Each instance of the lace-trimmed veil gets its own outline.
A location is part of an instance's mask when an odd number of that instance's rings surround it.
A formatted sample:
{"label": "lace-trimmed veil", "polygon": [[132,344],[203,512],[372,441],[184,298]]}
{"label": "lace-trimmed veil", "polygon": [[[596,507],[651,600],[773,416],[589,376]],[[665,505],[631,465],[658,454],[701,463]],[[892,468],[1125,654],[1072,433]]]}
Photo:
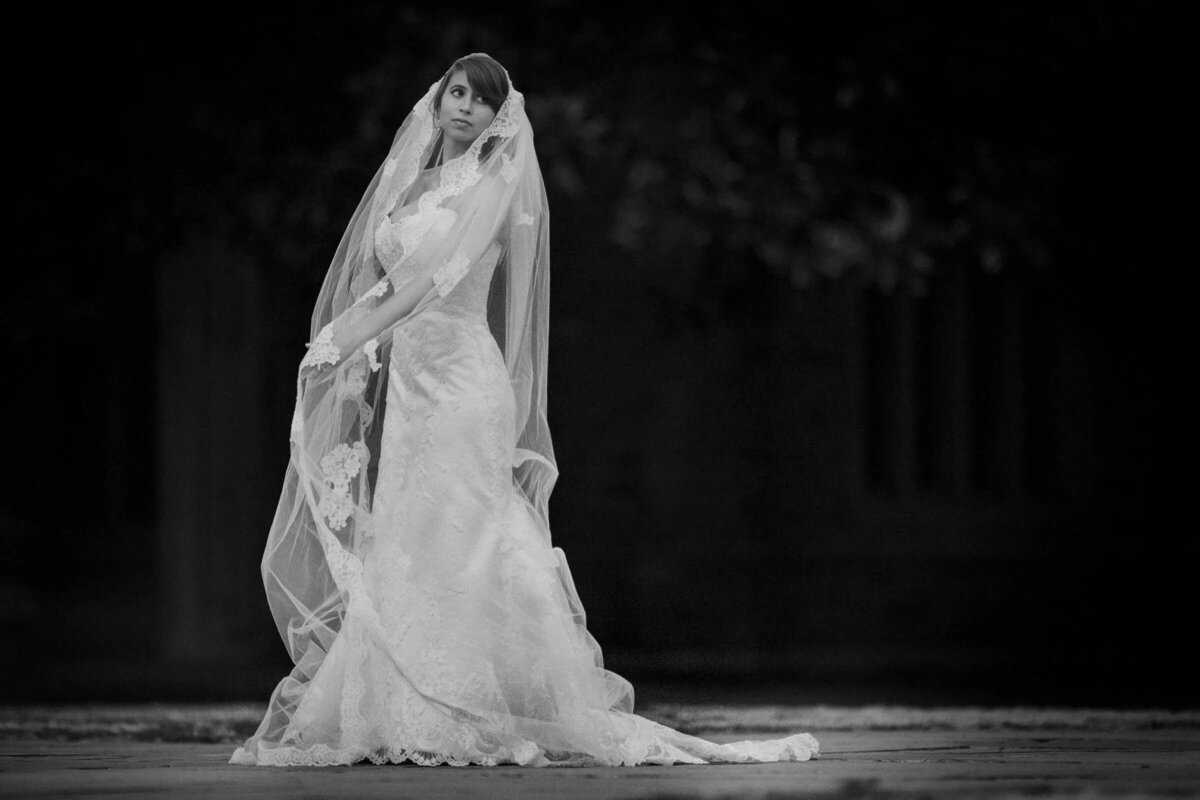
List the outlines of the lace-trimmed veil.
{"label": "lace-trimmed veil", "polygon": [[[548,205],[522,96],[512,85],[490,125],[463,154],[433,172],[424,169],[440,139],[434,125],[433,100],[440,81],[434,83],[406,117],[343,234],[317,299],[312,321],[309,351],[301,363],[290,441],[290,460],[261,565],[271,612],[296,666],[272,696],[268,713],[255,738],[278,741],[311,679],[337,635],[348,606],[363,599],[361,555],[369,543],[375,461],[385,416],[386,380],[394,330],[428,309],[437,308],[488,247],[499,244],[500,254],[488,298],[488,322],[503,354],[516,400],[518,436],[513,478],[549,539],[547,502],[558,474],[546,416],[546,388],[549,284]],[[375,254],[374,233],[385,215],[426,188],[419,201],[422,212],[403,226],[404,257],[387,273]],[[412,311],[398,319],[380,318],[378,311],[404,284],[430,275],[435,283]]]}

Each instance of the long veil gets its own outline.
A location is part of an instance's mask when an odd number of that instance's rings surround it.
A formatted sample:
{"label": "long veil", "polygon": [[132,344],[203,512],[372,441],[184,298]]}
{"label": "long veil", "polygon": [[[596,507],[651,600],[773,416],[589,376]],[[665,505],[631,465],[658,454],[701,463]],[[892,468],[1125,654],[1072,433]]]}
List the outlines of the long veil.
{"label": "long veil", "polygon": [[[807,760],[819,747],[808,733],[777,740],[719,744],[680,732],[633,713],[632,685],[616,673],[605,670],[561,550],[550,546],[547,503],[557,472],[545,411],[549,295],[548,207],[522,97],[511,87],[492,122],[464,154],[437,167],[424,168],[437,144],[431,104],[438,85],[433,85],[405,119],[341,241],[316,303],[308,353],[301,362],[290,438],[291,457],[261,566],[272,614],[295,665],[274,691],[257,732],[229,759],[236,764],[348,764],[363,758],[378,762],[516,763],[535,766]],[[439,370],[453,368],[434,357],[413,371],[405,359],[468,326],[436,318],[466,314],[474,324],[485,306],[515,400],[513,440],[488,449],[503,455],[473,460],[486,472],[468,549],[444,542],[455,538],[423,527],[420,502],[445,512],[439,497],[376,490],[372,478],[386,415],[395,423],[425,412],[402,401],[389,410],[384,384],[394,359],[395,373],[440,383]],[[421,552],[399,553],[396,532],[431,534],[417,539]],[[419,212],[386,218],[400,204]],[[503,378],[493,353],[490,363],[502,388]],[[415,416],[408,429],[428,433]],[[377,236],[388,266],[375,253]],[[447,464],[448,483],[460,480]]]}
{"label": "long veil", "polygon": [[[386,413],[386,380],[394,335],[414,317],[437,307],[486,250],[499,253],[488,297],[488,323],[502,352],[516,401],[516,444],[512,478],[548,532],[548,500],[558,473],[546,416],[549,275],[549,224],[546,197],[522,95],[511,87],[492,122],[463,155],[444,164],[432,185],[422,185],[426,165],[439,141],[432,106],[438,83],[434,83],[402,122],[385,159],[367,187],[336,250],[313,311],[309,349],[300,365],[290,440],[290,460],[260,566],[271,612],[296,667],[277,687],[262,725],[249,743],[280,741],[309,683],[332,646],[351,606],[363,599],[362,556],[370,546],[375,463]],[[402,221],[399,236],[404,246],[403,259],[387,271],[375,254],[375,231],[394,207],[417,199],[427,212]],[[391,316],[388,301],[412,282],[433,278],[432,286],[410,312]],[[632,706],[631,688],[617,687],[615,704]],[[567,576],[577,617],[583,613]],[[556,547],[562,571],[567,565]]]}

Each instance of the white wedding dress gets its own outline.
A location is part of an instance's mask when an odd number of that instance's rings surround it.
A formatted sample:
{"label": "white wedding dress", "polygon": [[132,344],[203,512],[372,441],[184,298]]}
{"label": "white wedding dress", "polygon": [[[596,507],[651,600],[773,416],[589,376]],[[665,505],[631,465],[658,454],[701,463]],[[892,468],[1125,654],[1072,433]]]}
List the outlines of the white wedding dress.
{"label": "white wedding dress", "polygon": [[[341,565],[351,588],[342,628],[304,692],[280,742],[249,741],[234,753],[230,763],[268,765],[335,765],[361,761],[428,764],[615,765],[806,760],[818,752],[817,740],[803,733],[776,740],[717,744],[669,728],[633,713],[633,689],[627,681],[603,667],[600,649],[590,634],[564,556],[512,478],[515,437],[515,403],[503,356],[487,325],[485,304],[499,249],[494,244],[440,303],[395,329],[388,369],[387,401],[369,539],[360,554],[344,554]],[[385,218],[374,234],[380,263],[395,268],[407,232],[438,227],[412,204]],[[406,276],[389,275],[398,286]]]}

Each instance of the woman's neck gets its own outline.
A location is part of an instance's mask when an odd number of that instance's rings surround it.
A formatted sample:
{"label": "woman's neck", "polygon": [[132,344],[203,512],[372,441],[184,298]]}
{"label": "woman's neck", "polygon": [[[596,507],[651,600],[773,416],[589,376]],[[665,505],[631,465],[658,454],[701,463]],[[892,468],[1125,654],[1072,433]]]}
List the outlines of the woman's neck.
{"label": "woman's neck", "polygon": [[469,148],[469,144],[464,144],[455,140],[443,136],[442,155],[443,153],[442,162],[444,163],[454,159],[464,154]]}

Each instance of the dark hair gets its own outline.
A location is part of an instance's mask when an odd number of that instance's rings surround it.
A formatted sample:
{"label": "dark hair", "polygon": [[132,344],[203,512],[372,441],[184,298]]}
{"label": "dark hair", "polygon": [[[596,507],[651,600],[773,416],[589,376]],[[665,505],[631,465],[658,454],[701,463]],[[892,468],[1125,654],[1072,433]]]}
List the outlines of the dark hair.
{"label": "dark hair", "polygon": [[488,55],[480,53],[474,53],[457,59],[445,73],[435,93],[433,100],[434,113],[440,112],[440,102],[452,75],[459,70],[464,70],[467,81],[473,92],[483,96],[485,102],[494,112],[498,112],[509,91],[509,83],[503,67]]}

